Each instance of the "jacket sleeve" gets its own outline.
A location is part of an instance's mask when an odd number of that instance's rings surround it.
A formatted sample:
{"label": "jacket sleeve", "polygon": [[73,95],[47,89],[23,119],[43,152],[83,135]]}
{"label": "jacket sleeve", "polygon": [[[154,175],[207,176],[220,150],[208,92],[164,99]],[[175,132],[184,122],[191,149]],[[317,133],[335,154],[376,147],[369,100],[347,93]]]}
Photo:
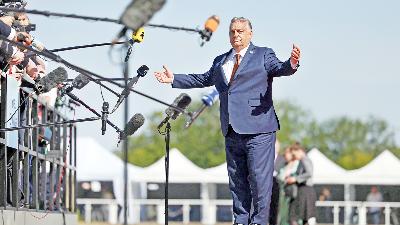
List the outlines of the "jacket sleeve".
{"label": "jacket sleeve", "polygon": [[275,52],[271,49],[267,48],[264,55],[264,64],[266,71],[267,69],[268,74],[270,74],[274,77],[285,76],[289,76],[295,73],[297,70],[292,68],[290,63],[290,59],[284,62],[280,61],[276,56]]}
{"label": "jacket sleeve", "polygon": [[215,69],[217,68],[215,64],[217,60],[215,58],[213,64],[211,67],[206,73],[200,74],[174,74],[174,79],[172,85],[173,88],[187,89],[194,88],[200,88],[212,86],[215,84]]}
{"label": "jacket sleeve", "polygon": [[309,179],[312,177],[313,173],[313,166],[311,161],[308,157],[304,157],[300,162],[304,168],[304,172],[296,176],[296,180],[298,184],[304,183]]}
{"label": "jacket sleeve", "polygon": [[[15,46],[14,48],[11,44],[6,41],[2,41],[1,39],[0,44],[0,53],[3,58],[7,59],[11,57],[17,50]],[[0,34],[10,40],[12,40],[14,37],[16,33],[15,30],[10,27],[0,20]]]}
{"label": "jacket sleeve", "polygon": [[4,57],[6,60],[13,56],[13,54],[17,51],[16,47],[13,46],[9,43],[5,41],[0,40],[0,55]]}
{"label": "jacket sleeve", "polygon": [[7,39],[12,40],[16,34],[16,31],[12,28],[6,24],[2,21],[0,19],[0,35],[7,37]]}

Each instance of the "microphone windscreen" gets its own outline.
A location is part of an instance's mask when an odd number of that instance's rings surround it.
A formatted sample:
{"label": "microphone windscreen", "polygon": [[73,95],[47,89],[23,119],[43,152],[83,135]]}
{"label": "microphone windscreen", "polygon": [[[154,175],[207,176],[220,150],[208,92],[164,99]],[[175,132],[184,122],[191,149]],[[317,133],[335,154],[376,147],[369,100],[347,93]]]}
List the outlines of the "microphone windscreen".
{"label": "microphone windscreen", "polygon": [[207,106],[212,106],[214,102],[218,99],[219,95],[218,91],[216,89],[212,89],[214,90],[208,94],[203,96],[202,99],[203,104]]}
{"label": "microphone windscreen", "polygon": [[124,137],[130,136],[131,135],[135,133],[144,123],[145,119],[143,115],[139,113],[138,113],[134,115],[127,124],[125,128],[123,134],[124,132]]}
{"label": "microphone windscreen", "polygon": [[205,25],[205,30],[206,30],[213,33],[214,32],[216,31],[219,25],[220,21],[218,16],[214,15],[210,17],[209,17],[206,22]]}
{"label": "microphone windscreen", "polygon": [[137,76],[142,77],[144,77],[147,73],[149,69],[150,68],[145,65],[142,65],[142,66],[138,68],[137,72]]}
{"label": "microphone windscreen", "polygon": [[162,8],[166,1],[167,0],[133,0],[126,8],[122,15],[121,14],[120,20],[125,26],[135,31],[142,27],[151,19],[154,14]]}
{"label": "microphone windscreen", "polygon": [[[190,96],[185,93],[182,93],[175,99],[172,105],[176,107],[180,108],[184,110],[191,102],[191,100]],[[181,113],[173,108],[170,107],[166,109],[166,113],[171,119],[175,120]]]}
{"label": "microphone windscreen", "polygon": [[59,84],[64,82],[68,79],[68,75],[66,70],[62,67],[58,67],[39,80],[37,84],[37,88],[40,93],[44,93],[48,92]]}
{"label": "microphone windscreen", "polygon": [[81,89],[85,86],[90,82],[90,78],[89,80],[88,76],[81,74],[79,74],[72,82],[73,87],[77,89]]}

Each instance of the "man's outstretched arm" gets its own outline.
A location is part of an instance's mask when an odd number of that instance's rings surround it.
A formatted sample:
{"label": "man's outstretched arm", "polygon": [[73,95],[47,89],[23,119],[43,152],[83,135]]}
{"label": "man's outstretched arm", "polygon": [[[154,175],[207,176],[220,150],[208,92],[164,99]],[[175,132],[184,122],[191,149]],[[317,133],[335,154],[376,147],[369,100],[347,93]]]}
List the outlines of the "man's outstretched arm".
{"label": "man's outstretched arm", "polygon": [[300,55],[300,48],[297,46],[293,44],[293,48],[292,50],[290,59],[284,62],[282,62],[276,57],[275,52],[271,49],[266,53],[265,58],[265,65],[268,71],[272,76],[276,77],[283,76],[287,76],[291,75],[296,72],[299,65]]}
{"label": "man's outstretched arm", "polygon": [[154,74],[157,80],[162,83],[172,84],[172,87],[175,88],[187,89],[192,88],[201,88],[210,86],[214,85],[214,78],[213,74],[214,69],[213,65],[210,69],[210,70],[203,74],[174,74],[168,67],[164,65],[164,67],[163,65],[164,71],[160,72],[155,72]]}

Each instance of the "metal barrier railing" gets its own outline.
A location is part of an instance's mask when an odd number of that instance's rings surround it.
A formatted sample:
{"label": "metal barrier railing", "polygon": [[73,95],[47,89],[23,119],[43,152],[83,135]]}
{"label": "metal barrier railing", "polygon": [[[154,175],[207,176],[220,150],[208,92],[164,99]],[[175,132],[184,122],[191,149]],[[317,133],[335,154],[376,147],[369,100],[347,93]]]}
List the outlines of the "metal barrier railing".
{"label": "metal barrier railing", "polygon": [[[372,202],[350,201],[316,201],[317,210],[327,208],[332,215],[332,220],[322,222],[317,213],[317,222],[321,224],[332,224],[336,225],[343,224],[353,224],[364,225],[369,224],[367,220],[368,208],[373,207],[377,207],[382,208],[382,213],[383,217],[380,224],[390,225],[391,224],[398,225],[398,218],[394,211],[400,207],[400,202]],[[170,205],[181,206],[181,220],[183,224],[188,224],[191,222],[190,217],[190,211],[193,206],[202,206],[202,213],[200,222],[204,224],[214,224],[220,222],[217,218],[217,207],[232,207],[232,200],[210,200],[206,201],[199,199],[170,199]],[[78,198],[77,203],[78,207],[81,211],[85,223],[91,223],[94,218],[100,216],[97,214],[106,213],[101,218],[107,218],[107,222],[114,224],[118,224],[118,202],[114,199],[100,199]],[[146,222],[142,219],[144,206],[153,206],[155,213],[154,222],[160,224],[164,223],[164,199],[131,199],[129,206],[129,214],[132,217],[131,222],[136,223]],[[346,208],[349,209],[355,208],[357,211],[357,221],[346,220],[339,217],[345,217]],[[207,209],[208,213],[204,213],[203,209]],[[102,208],[101,212],[95,212]],[[231,214],[232,212],[225,212]]]}
{"label": "metal barrier railing", "polygon": [[[76,212],[76,126],[69,124],[50,126],[42,128],[30,128],[12,133],[4,132],[0,132],[0,207],[4,209],[17,209],[24,208],[45,211],[53,211]],[[6,128],[11,116],[17,118],[18,126],[34,125],[41,123],[48,123],[66,121],[67,119],[61,112],[46,103],[33,94],[28,94],[29,90],[17,87],[7,91],[8,84],[11,80],[2,76],[1,79],[1,101],[0,128]],[[18,109],[14,115],[10,115],[15,108],[9,107],[10,101],[14,101],[13,103]],[[18,99],[10,99],[9,95],[15,94],[15,92],[19,92]]]}

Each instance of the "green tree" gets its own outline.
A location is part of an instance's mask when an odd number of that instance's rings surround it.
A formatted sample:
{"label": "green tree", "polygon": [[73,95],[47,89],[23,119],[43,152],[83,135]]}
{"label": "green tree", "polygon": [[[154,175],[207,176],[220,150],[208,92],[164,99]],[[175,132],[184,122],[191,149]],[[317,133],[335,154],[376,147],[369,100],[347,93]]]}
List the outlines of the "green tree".
{"label": "green tree", "polygon": [[[366,164],[374,157],[385,149],[389,149],[399,156],[400,148],[395,145],[394,138],[394,132],[384,120],[374,117],[370,117],[366,120],[354,119],[344,116],[327,120],[319,123],[311,113],[292,101],[283,100],[276,103],[276,112],[280,120],[281,129],[277,134],[283,148],[299,140],[306,149],[317,148],[330,158],[345,168],[350,169],[358,168]],[[192,125],[189,129],[184,129],[186,118],[182,115],[176,120],[171,122],[172,126],[170,148],[178,148],[183,154],[200,167],[206,168],[216,166],[225,161],[224,139],[220,130],[219,115],[219,106],[217,104],[207,109]],[[158,133],[157,126],[164,116],[164,112],[155,112],[147,120],[146,131],[137,136],[129,138],[129,144],[128,161],[139,166],[149,166],[165,154],[165,146],[164,137]],[[189,110],[193,111],[200,106],[201,102],[193,102]]]}
{"label": "green tree", "polygon": [[[375,156],[384,150],[395,148],[394,132],[384,120],[373,117],[369,117],[367,120],[355,119],[343,116],[342,117],[330,119],[320,124],[313,136],[314,144],[316,146],[320,149],[327,155],[336,161],[343,156],[351,156],[356,159],[356,155],[360,156],[359,152],[361,151],[372,156]],[[343,166],[350,167],[352,166],[342,164]]]}
{"label": "green tree", "polygon": [[352,150],[351,152],[345,153],[339,156],[339,158],[337,161],[338,164],[344,168],[350,170],[359,168],[369,163],[374,157],[372,153],[367,152],[360,150]]}
{"label": "green tree", "polygon": [[[216,105],[207,109],[188,129],[183,129],[186,122],[186,117],[181,115],[177,120],[171,122],[170,147],[179,149],[183,154],[200,167],[206,168],[216,166],[224,162],[225,160],[224,140],[220,129],[219,120],[219,107]],[[147,123],[147,130],[140,135],[129,138],[129,144],[128,161],[139,166],[146,166],[150,165],[162,157],[165,153],[165,145],[164,136],[158,133],[157,126],[162,120],[165,115],[161,112],[154,112],[147,121],[152,121]],[[199,101],[191,104],[190,110],[192,111],[198,108],[201,104]]]}
{"label": "green tree", "polygon": [[310,135],[312,136],[313,132],[318,125],[313,117],[312,113],[304,109],[299,105],[292,101],[287,100],[283,100],[276,103],[276,113],[279,119],[280,123],[280,129],[277,133],[277,137],[281,143],[282,148],[288,146],[297,141],[301,142],[303,146],[307,148],[312,147],[312,141]]}

